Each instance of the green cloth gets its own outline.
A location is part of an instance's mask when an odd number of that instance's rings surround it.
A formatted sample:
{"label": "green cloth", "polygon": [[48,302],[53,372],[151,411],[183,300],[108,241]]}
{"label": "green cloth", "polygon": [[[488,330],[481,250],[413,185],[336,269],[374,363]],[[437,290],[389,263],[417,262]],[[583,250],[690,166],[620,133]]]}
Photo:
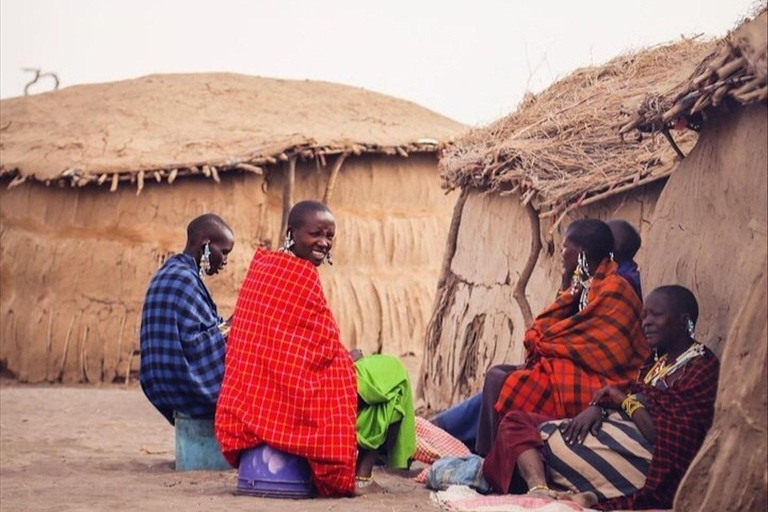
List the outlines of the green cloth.
{"label": "green cloth", "polygon": [[357,438],[359,446],[371,450],[377,450],[385,444],[388,427],[395,422],[401,422],[398,434],[393,447],[388,453],[387,465],[391,468],[406,468],[410,457],[414,454],[416,446],[415,419],[412,394],[408,373],[400,360],[396,357],[385,355],[371,355],[360,359],[355,363],[357,378],[358,394],[366,404],[358,411],[356,425]]}

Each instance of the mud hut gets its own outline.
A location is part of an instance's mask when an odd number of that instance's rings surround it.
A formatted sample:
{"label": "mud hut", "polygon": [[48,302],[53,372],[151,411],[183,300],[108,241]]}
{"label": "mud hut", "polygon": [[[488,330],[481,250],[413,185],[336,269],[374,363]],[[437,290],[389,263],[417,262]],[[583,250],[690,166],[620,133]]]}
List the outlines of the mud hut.
{"label": "mud hut", "polygon": [[766,436],[768,429],[768,333],[766,313],[766,289],[768,230],[768,13],[764,10],[731,33],[697,64],[690,78],[660,96],[651,92],[626,126],[649,134],[675,126],[697,129],[701,134],[695,147],[670,178],[659,197],[647,237],[646,280],[652,285],[676,282],[690,287],[699,299],[702,316],[699,337],[720,355],[721,371],[714,425],[682,484],[675,501],[675,510],[700,512],[765,510],[768,505],[768,454]]}
{"label": "mud hut", "polygon": [[325,285],[347,345],[371,352],[420,352],[433,299],[441,252],[455,200],[439,188],[436,154],[443,144],[465,129],[462,125],[414,104],[361,89],[323,82],[279,80],[231,74],[156,75],[113,83],[76,86],[54,92],[0,101],[0,176],[4,185],[0,191],[1,365],[23,381],[124,381],[137,366],[137,333],[143,296],[150,277],[168,255],[183,249],[185,224],[195,215],[214,210],[232,224],[237,242],[226,272],[208,281],[222,314],[229,315],[253,250],[258,246],[278,247],[287,211],[296,200],[324,199],[337,215],[339,236],[334,251],[335,267],[323,268]]}
{"label": "mud hut", "polygon": [[428,409],[440,410],[481,388],[487,368],[501,362],[520,363],[524,357],[522,337],[533,316],[552,301],[560,281],[559,247],[564,226],[574,219],[586,217],[623,217],[639,227],[646,238],[657,200],[666,180],[676,169],[681,155],[689,151],[696,141],[696,133],[689,130],[679,134],[639,135],[629,127],[623,140],[616,132],[651,89],[662,93],[686,79],[715,43],[684,40],[675,43],[621,56],[603,65],[577,70],[538,95],[526,97],[515,112],[486,127],[469,132],[446,150],[441,160],[441,175],[446,189],[461,188],[448,237],[432,318],[427,331],[418,391]]}

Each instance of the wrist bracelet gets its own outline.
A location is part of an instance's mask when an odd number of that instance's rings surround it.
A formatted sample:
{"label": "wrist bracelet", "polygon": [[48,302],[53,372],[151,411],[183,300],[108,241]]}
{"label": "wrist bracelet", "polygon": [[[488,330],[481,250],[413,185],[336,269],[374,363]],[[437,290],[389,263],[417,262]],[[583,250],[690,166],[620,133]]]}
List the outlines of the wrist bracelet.
{"label": "wrist bracelet", "polygon": [[645,406],[638,400],[636,395],[630,393],[622,402],[621,407],[624,412],[631,418],[637,410]]}

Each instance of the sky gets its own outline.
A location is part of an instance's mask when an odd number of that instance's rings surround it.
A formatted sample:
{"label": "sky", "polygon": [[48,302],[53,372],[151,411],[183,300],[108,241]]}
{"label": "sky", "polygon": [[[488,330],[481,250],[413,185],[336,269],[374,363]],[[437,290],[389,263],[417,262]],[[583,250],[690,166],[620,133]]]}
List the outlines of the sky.
{"label": "sky", "polygon": [[[33,75],[20,68],[29,67],[57,73],[63,87],[75,84],[121,80],[154,73],[225,71],[279,78],[322,80],[352,85],[406,99],[470,125],[483,125],[512,111],[527,91],[537,92],[577,68],[606,61],[623,52],[699,34],[721,37],[757,6],[755,0],[615,0],[608,1],[538,0],[384,0],[274,0],[0,0],[0,98],[19,96]],[[50,91],[51,83],[42,81],[31,88],[31,93]]]}

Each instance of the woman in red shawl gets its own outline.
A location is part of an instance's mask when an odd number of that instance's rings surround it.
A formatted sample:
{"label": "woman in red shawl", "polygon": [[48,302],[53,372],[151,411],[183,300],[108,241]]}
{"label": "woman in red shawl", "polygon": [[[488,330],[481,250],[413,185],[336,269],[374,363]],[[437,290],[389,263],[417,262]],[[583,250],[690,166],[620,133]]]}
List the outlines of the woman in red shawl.
{"label": "woman in red shawl", "polygon": [[[215,427],[224,457],[235,467],[242,451],[265,443],[276,449],[307,458],[313,482],[320,496],[362,494],[382,490],[370,477],[379,445],[370,447],[370,430],[378,428],[376,439],[385,444],[391,464],[394,456],[399,467],[409,457],[408,427],[413,438],[413,412],[409,386],[392,387],[399,394],[388,403],[383,414],[369,414],[365,426],[358,419],[358,409],[385,403],[367,399],[358,384],[360,367],[352,361],[362,357],[359,351],[348,352],[341,342],[339,330],[325,297],[316,267],[330,260],[335,228],[333,215],[324,204],[314,201],[301,201],[290,211],[285,248],[280,252],[256,250],[238,297],[226,354],[225,373],[217,405]],[[407,384],[407,373],[400,362],[388,356],[373,356],[389,359],[387,383],[401,373]]]}
{"label": "woman in red shawl", "polygon": [[[547,440],[546,445],[540,439],[517,435],[537,419],[520,414],[504,417],[495,449],[504,452],[507,466],[506,474],[511,474],[515,467],[529,490],[576,501],[585,506],[606,510],[671,509],[679,483],[700,447],[713,420],[719,369],[719,363],[712,352],[692,338],[699,307],[692,293],[682,286],[664,286],[654,290],[646,299],[643,314],[643,331],[655,354],[642,368],[637,380],[627,387],[608,386],[598,391],[590,404],[572,420],[545,423],[539,427]],[[509,492],[512,481],[499,479],[500,471],[484,471],[485,475],[497,492]],[[556,494],[549,486],[580,492],[574,495]]]}
{"label": "woman in red shawl", "polygon": [[[486,377],[483,392],[433,419],[437,425],[465,442],[470,441],[480,456],[488,455],[493,445],[500,419],[511,410],[538,413],[543,420],[572,417],[584,408],[597,390],[609,384],[627,383],[633,380],[649,351],[640,327],[641,301],[628,281],[619,274],[617,264],[610,258],[614,247],[613,235],[607,224],[597,219],[576,220],[567,227],[562,247],[563,273],[561,291],[555,301],[536,318],[524,337],[527,358],[525,366],[499,365],[491,368]],[[476,432],[476,444],[464,431]]]}

